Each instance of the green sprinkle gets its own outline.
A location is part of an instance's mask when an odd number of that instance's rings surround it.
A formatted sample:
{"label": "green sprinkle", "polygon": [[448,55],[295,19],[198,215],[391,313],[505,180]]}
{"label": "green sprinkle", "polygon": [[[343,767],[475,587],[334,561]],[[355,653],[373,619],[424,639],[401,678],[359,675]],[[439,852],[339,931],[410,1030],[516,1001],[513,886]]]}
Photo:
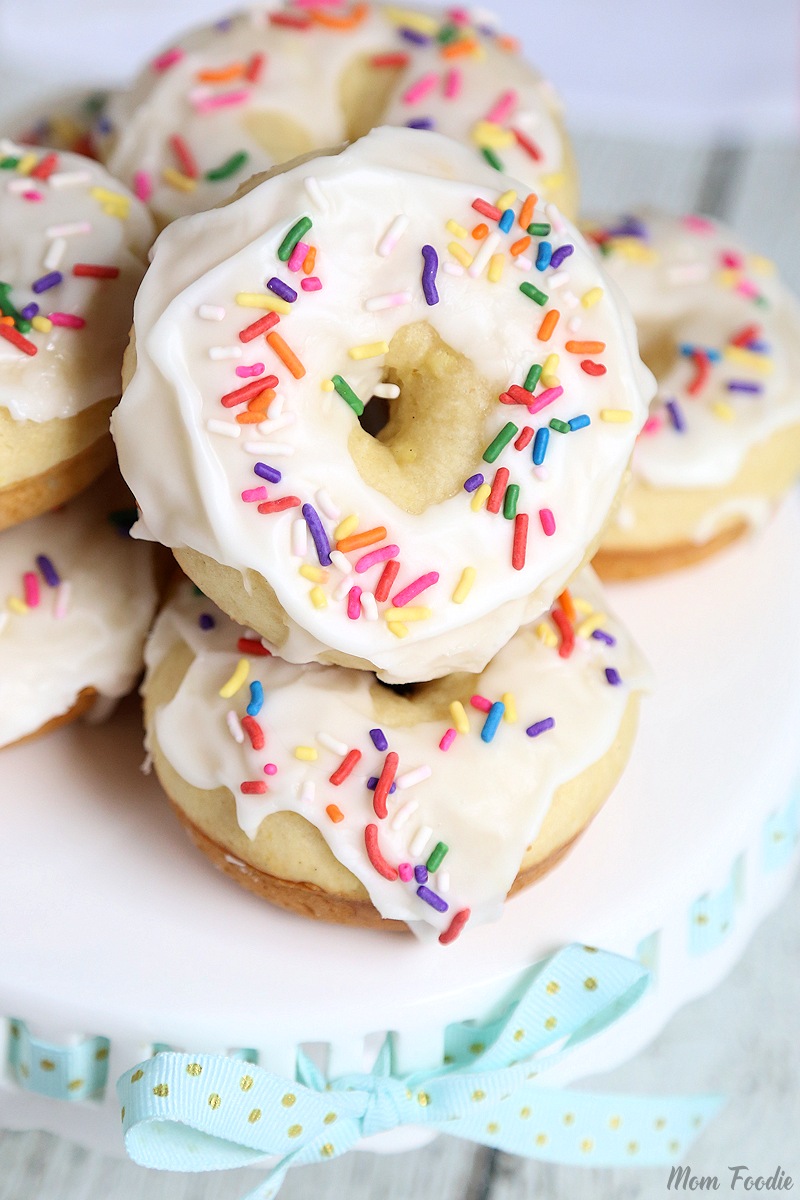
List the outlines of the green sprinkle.
{"label": "green sprinkle", "polygon": [[543,292],[532,284],[526,281],[520,285],[520,291],[539,305],[542,306],[548,301],[548,296]]}
{"label": "green sprinkle", "polygon": [[527,231],[530,235],[541,237],[547,236],[551,231],[551,225],[548,223],[533,223],[528,226]]}
{"label": "green sprinkle", "polygon": [[289,231],[283,240],[278,250],[278,257],[280,261],[287,262],[291,256],[295,248],[305,234],[312,226],[312,220],[307,217],[303,217],[296,222]]}
{"label": "green sprinkle", "polygon": [[16,157],[3,157],[0,161],[0,169],[15,169],[19,163],[20,159]]}
{"label": "green sprinkle", "polygon": [[230,156],[227,160],[217,167],[208,171],[205,176],[206,180],[211,181],[217,181],[225,179],[237,172],[248,160],[248,153],[245,151],[239,151]]}
{"label": "green sprinkle", "polygon": [[429,872],[435,872],[440,866],[449,850],[448,844],[439,841],[432,850],[426,863],[426,867]]}
{"label": "green sprinkle", "polygon": [[443,25],[436,36],[436,40],[441,44],[449,44],[460,37],[460,30],[457,25]]}
{"label": "green sprinkle", "polygon": [[558,432],[565,434],[571,432],[569,424],[554,417],[549,423],[550,428]]}
{"label": "green sprinkle", "polygon": [[484,147],[482,150],[482,155],[493,168],[498,171],[503,171],[503,164],[499,157],[494,150],[488,147]]}
{"label": "green sprinkle", "polygon": [[[5,316],[10,316],[18,327],[20,322],[24,321],[20,313],[14,306],[9,297],[12,286],[11,284],[0,281],[0,312]],[[29,330],[32,326],[28,325]]]}
{"label": "green sprinkle", "polygon": [[518,427],[509,421],[500,431],[487,448],[482,456],[483,460],[489,463],[493,463],[499,456],[503,450],[518,432]]}
{"label": "green sprinkle", "polygon": [[32,325],[31,321],[23,318],[21,318],[16,321],[16,327],[20,333],[24,334],[28,333],[32,329]]}
{"label": "green sprinkle", "polygon": [[524,386],[525,390],[532,392],[538,383],[543,369],[542,365],[538,364],[533,364],[529,370],[524,382]]}
{"label": "green sprinkle", "polygon": [[364,405],[362,401],[347,383],[339,374],[332,377],[332,382],[336,391],[352,409],[356,415],[360,417],[364,411]]}
{"label": "green sprinkle", "polygon": [[504,516],[507,520],[512,520],[516,517],[518,499],[520,490],[519,486],[515,484],[511,484],[507,488],[504,499],[504,506],[503,510]]}

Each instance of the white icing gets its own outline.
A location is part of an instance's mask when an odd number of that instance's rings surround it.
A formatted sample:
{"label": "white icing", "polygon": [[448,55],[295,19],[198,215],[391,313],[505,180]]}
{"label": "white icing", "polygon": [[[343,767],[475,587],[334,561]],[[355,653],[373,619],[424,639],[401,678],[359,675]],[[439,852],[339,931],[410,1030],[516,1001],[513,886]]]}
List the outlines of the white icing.
{"label": "white icing", "polygon": [[[439,42],[417,45],[401,36],[402,16],[408,8],[372,6],[359,26],[346,32],[314,24],[306,9],[264,4],[186,34],[166,53],[182,55],[168,66],[147,65],[130,90],[113,95],[100,124],[99,144],[113,173],[133,187],[139,182],[155,210],[166,220],[214,206],[252,174],[276,165],[275,156],[257,140],[247,123],[257,113],[290,120],[304,135],[307,150],[337,145],[349,137],[341,100],[342,80],[360,57],[401,53],[408,56],[408,65],[398,72],[381,124],[405,126],[409,120],[429,118],[437,131],[468,143],[480,154],[473,132],[507,93],[514,93],[506,114],[490,133],[501,140],[497,153],[506,171],[547,195],[549,178],[564,168],[562,136],[556,120],[561,106],[539,73],[488,35],[477,33],[478,54],[445,59]],[[223,70],[238,63],[246,70],[259,53],[266,58],[259,80],[252,82],[241,72],[230,80],[203,83],[202,72]],[[196,186],[186,191],[185,170],[169,139],[179,132],[197,163]],[[300,31],[269,23],[269,10],[286,8],[312,24]],[[235,173],[215,182],[205,177],[242,150],[248,158]],[[527,136],[540,152],[538,161],[516,143],[512,128]],[[207,109],[208,100],[239,95],[244,102]],[[430,77],[434,85],[414,102],[403,98]],[[461,89],[455,98],[446,96],[447,80],[455,72]],[[435,29],[442,25],[442,14],[414,14]],[[163,170],[177,170],[184,178],[178,187]],[[332,16],[343,15],[337,4],[323,9]]]}
{"label": "white icing", "polygon": [[[94,688],[103,699],[116,700],[130,691],[142,666],[142,646],[157,604],[150,548],[121,534],[105,515],[116,507],[105,484],[99,484],[63,508],[4,531],[0,537],[0,746],[8,745],[70,709],[83,689]],[[17,604],[25,599],[24,574],[34,573],[39,591],[39,605],[20,612]],[[51,587],[35,559],[47,555],[62,582]]]}
{"label": "white icing", "polygon": [[[735,478],[751,448],[779,430],[800,422],[800,306],[777,277],[772,263],[750,252],[740,237],[719,223],[697,218],[674,218],[647,210],[633,219],[642,223],[642,237],[612,237],[602,263],[621,288],[631,306],[645,351],[649,343],[664,343],[669,347],[668,366],[658,377],[659,390],[651,412],[662,424],[654,431],[643,432],[632,461],[635,475],[658,488],[709,488],[723,485]],[[748,325],[758,325],[767,351],[752,355],[750,361],[735,361],[725,355],[729,340]],[[691,358],[679,354],[682,343],[721,352],[720,362],[712,362],[707,384],[695,396],[688,392],[696,373]],[[676,429],[664,404],[676,400],[686,427],[682,433]],[[757,395],[728,389],[733,380],[761,386]],[[614,222],[602,222],[601,229],[624,230],[626,217]],[[723,255],[733,255],[734,267],[725,264]]]}
{"label": "white icing", "polygon": [[[486,714],[469,707],[470,733],[459,735],[446,753],[438,749],[451,717],[395,727],[376,719],[371,689],[376,686],[370,673],[315,665],[295,666],[275,658],[250,657],[248,682],[261,681],[266,701],[256,719],[267,737],[260,752],[232,737],[226,714],[232,709],[243,718],[251,696],[247,683],[229,700],[218,695],[243,656],[236,642],[245,632],[185,582],[159,616],[145,651],[148,678],[175,646],[185,643],[195,656],[173,700],[156,711],[153,732],[170,765],[192,786],[205,790],[226,786],[235,799],[238,824],[253,839],[264,817],[278,811],[297,811],[319,829],[337,859],[359,878],[382,915],[444,930],[459,909],[470,907],[473,923],[496,918],[528,844],[536,837],[557,788],[602,757],[613,746],[630,694],[649,685],[649,671],[631,637],[609,612],[596,578],[587,569],[575,581],[572,593],[580,607],[576,626],[594,613],[599,627],[617,640],[611,647],[583,632],[571,657],[560,657],[555,627],[548,616],[543,622],[554,644],[546,645],[533,626],[520,630],[477,680],[474,692],[494,702],[511,692],[518,715],[514,723],[503,721],[491,743],[480,740]],[[390,864],[423,862],[439,840],[450,846],[445,861],[448,911],[440,915],[416,895],[417,883],[385,880],[370,863],[364,847],[364,828],[377,823],[381,853]],[[377,725],[384,731],[390,750],[398,754],[397,791],[388,797],[388,818],[377,820],[367,778],[380,775],[386,753],[376,750],[368,731]],[[324,744],[322,733],[363,754],[350,776],[338,787],[328,781],[343,759]],[[242,780],[261,780],[269,789],[262,795],[242,795]],[[555,727],[532,738],[525,728],[548,717],[555,718]],[[294,753],[297,746],[313,747],[317,761],[299,761]],[[325,810],[337,804],[345,819],[335,824]],[[211,615],[216,623],[210,631],[199,628],[200,615]],[[609,685],[605,668],[617,668],[622,683]],[[265,775],[265,763],[275,763],[277,774]]]}
{"label": "white icing", "polygon": [[[8,297],[18,311],[35,301],[44,317],[54,311],[83,318],[86,326],[77,329],[55,325],[48,331],[33,328],[23,335],[38,351],[32,356],[0,337],[0,407],[5,407],[16,421],[41,421],[70,417],[99,401],[119,394],[121,364],[130,326],[135,292],[144,273],[146,254],[154,233],[148,211],[99,164],[76,154],[58,151],[57,167],[44,181],[10,168],[0,169],[0,281],[12,285]],[[53,152],[0,140],[0,159],[20,159],[31,167]],[[75,277],[72,272],[75,263],[119,268],[117,278]],[[30,286],[53,271],[61,272],[63,281],[37,294]]]}
{"label": "white icing", "polygon": [[[576,247],[562,265],[577,296],[603,287],[603,298],[582,313],[579,338],[604,342],[607,374],[591,378],[580,368],[585,355],[564,351],[570,335],[561,320],[547,343],[535,336],[550,302],[542,308],[521,292],[517,272],[506,271],[501,281],[438,274],[439,304],[427,305],[421,284],[422,246],[431,244],[446,263],[453,238],[446,221],[471,222],[474,198],[497,199],[495,172],[474,162],[469,151],[434,134],[381,128],[334,157],[301,165],[264,183],[231,205],[186,219],[162,233],[136,303],[137,369],[111,422],[123,472],[143,512],[136,532],[171,546],[188,546],[243,572],[251,567],[271,583],[287,616],[289,635],[279,651],[288,661],[308,661],[330,648],[367,660],[389,681],[421,680],[461,669],[480,670],[520,625],[546,609],[582,561],[617,493],[652,391],[652,378],[638,360],[633,323],[577,233],[567,224],[551,243]],[[522,405],[496,404],[485,421],[485,447],[509,421],[521,429],[588,414],[592,424],[568,434],[551,432],[544,472],[534,473],[531,446],[518,453],[511,442],[492,465],[477,458],[472,469],[491,480],[502,465],[520,490],[517,510],[530,518],[525,567],[512,568],[513,520],[473,509],[464,490],[414,516],[363,481],[346,448],[357,418],[342,398],[321,385],[338,374],[365,400],[382,380],[384,356],[354,360],[349,348],[390,340],[401,327],[417,321],[430,322],[447,344],[471,359],[495,396],[524,381],[531,365],[557,353],[562,396],[533,418]],[[390,633],[381,603],[379,620],[350,620],[336,570],[324,586],[328,606],[316,609],[308,597],[313,584],[299,573],[290,533],[301,509],[262,515],[240,493],[265,482],[270,499],[293,495],[311,505],[322,488],[342,514],[358,514],[360,530],[386,527],[388,544],[398,544],[401,568],[393,593],[433,570],[440,580],[412,604],[431,608],[431,618],[414,622],[403,640]],[[278,375],[284,415],[295,420],[273,433],[271,420],[233,439],[207,431],[208,420],[236,421],[219,397],[243,383],[230,363],[210,360],[209,347],[237,343],[239,332],[263,311],[236,305],[237,293],[262,291],[273,274],[293,284],[299,297],[276,329],[302,360],[307,374],[295,381],[263,338],[245,344],[245,358]],[[305,293],[275,253],[287,231],[304,212],[310,214],[322,291]],[[410,305],[365,312],[364,299],[403,289],[412,292]],[[375,252],[398,212],[409,225],[388,259]],[[450,602],[464,569],[476,567],[476,582],[464,604]],[[252,473],[259,459],[280,469],[284,478],[275,486]],[[371,596],[384,566],[380,564],[352,579]],[[309,205],[304,182],[311,176],[326,201],[326,212]],[[223,322],[201,320],[197,309],[208,302],[226,308]],[[556,534],[546,537],[537,514],[544,508],[555,514]],[[606,409],[629,411],[625,424],[600,419]],[[547,291],[549,273],[533,270],[527,281]],[[305,563],[320,562],[309,537]],[[330,539],[337,522],[319,513]],[[352,566],[364,551],[348,554]]]}

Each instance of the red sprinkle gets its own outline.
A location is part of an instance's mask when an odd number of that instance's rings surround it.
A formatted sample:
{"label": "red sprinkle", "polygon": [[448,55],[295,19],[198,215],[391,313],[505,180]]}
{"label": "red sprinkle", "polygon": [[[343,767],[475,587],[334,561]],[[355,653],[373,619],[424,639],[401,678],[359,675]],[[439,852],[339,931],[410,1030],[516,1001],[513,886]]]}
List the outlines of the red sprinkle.
{"label": "red sprinkle", "polygon": [[287,496],[275,500],[262,503],[257,506],[258,513],[266,514],[280,512],[293,507],[299,507],[302,503],[301,499],[295,496]]}
{"label": "red sprinkle", "polygon": [[199,173],[196,160],[184,138],[179,134],[175,133],[169,137],[169,144],[184,175],[191,179],[197,179]]}
{"label": "red sprinkle", "polygon": [[269,14],[269,22],[274,25],[304,30],[309,29],[312,23],[311,19],[304,16],[287,13],[278,12]]}
{"label": "red sprinkle", "polygon": [[352,772],[362,756],[360,750],[356,749],[351,749],[347,754],[338,768],[333,772],[329,778],[330,783],[338,787]]}
{"label": "red sprinkle", "polygon": [[505,491],[508,483],[509,475],[509,469],[502,467],[497,469],[486,504],[486,510],[494,514],[499,513]]}
{"label": "red sprinkle", "polygon": [[247,794],[265,794],[267,791],[267,784],[262,781],[246,781],[240,784],[240,793]]}
{"label": "red sprinkle", "polygon": [[245,79],[253,83],[257,83],[260,79],[262,75],[266,60],[264,53],[254,53],[248,64],[244,74]]}
{"label": "red sprinkle", "polygon": [[44,156],[29,173],[29,176],[35,178],[46,181],[58,166],[58,154],[51,153]]}
{"label": "red sprinkle", "polygon": [[400,562],[395,559],[391,559],[386,563],[375,590],[375,595],[376,601],[381,602],[387,600],[400,568]]}
{"label": "red sprinkle", "polygon": [[237,642],[237,648],[240,653],[257,657],[266,656],[271,656],[271,652],[259,641],[255,639],[240,637]]}
{"label": "red sprinkle", "polygon": [[111,279],[119,277],[119,268],[115,266],[109,266],[97,264],[77,263],[73,266],[73,276]]}
{"label": "red sprinkle", "polygon": [[534,437],[534,431],[532,427],[524,426],[514,443],[515,449],[522,450],[526,448]]}
{"label": "red sprinkle", "polygon": [[38,352],[38,347],[33,343],[27,339],[14,327],[0,323],[0,335],[6,340],[10,342],[26,354],[30,356],[35,356]]}
{"label": "red sprinkle", "polygon": [[403,67],[407,66],[410,60],[409,55],[402,53],[387,53],[373,56],[371,60],[371,65],[375,67]]}
{"label": "red sprinkle", "polygon": [[580,365],[582,370],[587,374],[591,376],[601,376],[605,374],[607,369],[604,365],[587,359],[581,361]]}
{"label": "red sprinkle", "polygon": [[574,648],[574,629],[566,614],[561,609],[557,608],[552,610],[551,616],[561,635],[561,643],[559,649],[559,656],[563,658],[567,658],[571,656]]}
{"label": "red sprinkle", "polygon": [[761,331],[760,326],[756,324],[751,324],[738,331],[730,340],[730,345],[742,348],[747,346],[750,342],[759,338]]}
{"label": "red sprinkle", "polygon": [[512,567],[516,570],[521,570],[525,567],[527,548],[528,529],[529,519],[527,513],[517,513],[514,522],[514,533],[512,553]]}
{"label": "red sprinkle", "polygon": [[688,395],[695,396],[702,390],[708,381],[711,369],[709,357],[704,351],[696,349],[692,351],[691,357],[695,366],[695,376],[689,384],[686,390]]}
{"label": "red sprinkle", "polygon": [[478,198],[472,202],[472,208],[483,215],[495,221],[499,221],[503,215],[501,210],[483,199]]}
{"label": "red sprinkle", "polygon": [[533,159],[538,162],[542,160],[542,153],[540,148],[533,140],[516,128],[512,128],[512,132],[519,146]]}
{"label": "red sprinkle", "polygon": [[446,945],[451,943],[456,940],[464,928],[471,915],[471,911],[468,907],[457,912],[453,917],[447,929],[440,934],[438,940],[440,944]]}
{"label": "red sprinkle", "polygon": [[221,402],[224,407],[231,408],[247,402],[260,394],[265,390],[275,388],[279,382],[275,375],[261,377],[231,392],[227,393],[221,397]]}
{"label": "red sprinkle", "polygon": [[390,881],[396,880],[398,876],[397,870],[388,864],[381,854],[378,843],[378,827],[374,824],[370,824],[365,827],[365,843],[367,854],[372,865],[383,877]]}
{"label": "red sprinkle", "polygon": [[279,321],[279,315],[273,312],[269,312],[239,332],[239,340],[245,343],[250,341],[273,328]]}
{"label": "red sprinkle", "polygon": [[253,716],[247,715],[241,719],[242,729],[246,732],[250,740],[253,750],[260,750],[264,748],[265,744],[265,736],[262,728]]}
{"label": "red sprinkle", "polygon": [[390,751],[387,755],[373,795],[373,805],[376,816],[383,821],[387,815],[387,799],[396,774],[399,758],[398,754]]}

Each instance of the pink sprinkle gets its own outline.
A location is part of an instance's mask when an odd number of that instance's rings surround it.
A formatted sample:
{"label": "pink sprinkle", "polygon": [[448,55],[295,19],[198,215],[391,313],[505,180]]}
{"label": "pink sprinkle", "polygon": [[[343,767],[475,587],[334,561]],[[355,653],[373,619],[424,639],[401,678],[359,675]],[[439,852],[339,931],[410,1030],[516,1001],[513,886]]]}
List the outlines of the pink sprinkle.
{"label": "pink sprinkle", "polygon": [[246,102],[249,98],[248,90],[241,89],[236,91],[232,91],[198,98],[193,101],[195,111],[201,114],[221,108],[236,106]]}
{"label": "pink sprinkle", "polygon": [[301,287],[303,291],[310,292],[317,291],[322,289],[322,283],[318,276],[311,276],[301,280]]}
{"label": "pink sprinkle", "polygon": [[417,103],[436,87],[439,80],[438,74],[433,72],[424,75],[407,89],[402,98],[404,103],[410,105]]}
{"label": "pink sprinkle", "polygon": [[714,227],[713,223],[706,218],[693,214],[688,214],[683,219],[683,223],[691,230],[697,233],[702,233],[707,234],[712,232]]}
{"label": "pink sprinkle", "polygon": [[134,193],[139,200],[145,203],[150,199],[153,190],[152,177],[148,171],[142,170],[138,170],[134,176]]}
{"label": "pink sprinkle", "polygon": [[741,269],[744,265],[743,256],[737,252],[731,251],[721,253],[721,260],[724,267],[731,269]]}
{"label": "pink sprinkle", "polygon": [[456,24],[469,24],[472,19],[472,15],[467,8],[458,7],[448,10],[447,15],[449,20]]}
{"label": "pink sprinkle", "polygon": [[550,509],[544,508],[539,510],[539,516],[542,528],[546,536],[552,536],[555,532],[556,526],[553,514]]}
{"label": "pink sprinkle", "polygon": [[392,598],[392,603],[394,607],[402,607],[421,593],[439,581],[439,573],[434,571],[422,576],[405,587]]}
{"label": "pink sprinkle", "polygon": [[648,417],[642,429],[642,434],[654,434],[662,427],[663,421],[661,417],[655,414]]}
{"label": "pink sprinkle", "polygon": [[234,370],[239,377],[246,377],[259,376],[265,372],[265,363],[253,363],[255,364],[237,366]]}
{"label": "pink sprinkle", "polygon": [[751,281],[747,280],[741,280],[737,285],[735,289],[736,292],[746,297],[751,298],[758,296],[758,291]]}
{"label": "pink sprinkle", "polygon": [[309,249],[309,244],[300,240],[295,247],[288,261],[288,267],[290,271],[295,272],[299,271],[302,267],[304,261]]}
{"label": "pink sprinkle", "polygon": [[294,0],[295,6],[303,8],[316,8],[325,6],[332,7],[338,6],[341,2],[341,0]]}
{"label": "pink sprinkle", "polygon": [[273,776],[277,774],[278,769],[275,763],[267,763],[264,767],[264,773],[269,776]]}
{"label": "pink sprinkle", "polygon": [[153,60],[152,65],[153,70],[161,72],[178,62],[184,57],[184,52],[178,46],[163,53]]}
{"label": "pink sprinkle", "polygon": [[531,414],[537,413],[560,397],[563,393],[563,387],[559,386],[547,389],[539,394],[535,399],[533,403],[527,406],[528,410]]}
{"label": "pink sprinkle", "polygon": [[402,882],[410,882],[414,875],[413,868],[410,863],[401,863],[398,867],[398,874]]}
{"label": "pink sprinkle", "polygon": [[34,572],[25,572],[23,576],[23,581],[25,601],[26,605],[30,608],[34,608],[38,606],[40,602],[40,598],[39,585],[37,577]]}
{"label": "pink sprinkle", "polygon": [[456,99],[460,94],[463,82],[463,72],[459,69],[455,68],[447,72],[444,85],[444,96],[448,99]]}
{"label": "pink sprinkle", "polygon": [[268,496],[266,487],[262,485],[254,488],[246,489],[241,493],[241,499],[247,503],[260,502],[266,500]]}
{"label": "pink sprinkle", "polygon": [[370,552],[358,559],[355,564],[355,571],[358,573],[364,573],[375,565],[393,558],[399,554],[399,546],[391,544]]}
{"label": "pink sprinkle", "polygon": [[470,702],[472,707],[486,713],[490,711],[492,707],[492,702],[488,699],[482,696],[476,694],[471,697]]}
{"label": "pink sprinkle", "polygon": [[457,737],[457,731],[453,728],[449,728],[440,740],[439,745],[440,750],[444,751],[448,751]]}
{"label": "pink sprinkle", "polygon": [[22,198],[31,202],[38,202],[43,200],[43,195],[41,192],[33,190],[27,190],[22,193]]}
{"label": "pink sprinkle", "polygon": [[359,619],[361,612],[360,599],[362,592],[362,588],[358,586],[352,586],[348,592],[347,613],[349,619],[354,620]]}
{"label": "pink sprinkle", "polygon": [[67,327],[75,329],[80,329],[84,327],[86,323],[84,319],[78,316],[71,314],[59,312],[52,312],[48,314],[48,318],[54,325]]}
{"label": "pink sprinkle", "polygon": [[486,116],[486,120],[491,123],[501,125],[507,121],[513,112],[518,102],[518,95],[516,91],[512,89],[502,94]]}

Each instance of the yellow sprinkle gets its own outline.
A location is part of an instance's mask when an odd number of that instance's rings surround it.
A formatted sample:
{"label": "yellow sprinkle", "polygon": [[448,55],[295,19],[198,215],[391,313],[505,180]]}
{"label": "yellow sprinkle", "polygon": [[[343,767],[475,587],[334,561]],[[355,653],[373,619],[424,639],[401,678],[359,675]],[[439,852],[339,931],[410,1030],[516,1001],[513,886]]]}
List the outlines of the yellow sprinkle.
{"label": "yellow sprinkle", "polygon": [[540,382],[542,387],[547,389],[560,386],[560,381],[558,376],[543,372],[540,378]]}
{"label": "yellow sprinkle", "polygon": [[382,10],[384,14],[393,23],[426,35],[435,36],[440,28],[440,22],[436,19],[425,14],[393,7]]}
{"label": "yellow sprinkle", "polygon": [[322,380],[321,387],[322,391],[327,392],[332,392],[335,390],[335,386],[332,380],[328,379]]}
{"label": "yellow sprinkle", "polygon": [[496,202],[496,206],[500,209],[504,211],[515,204],[517,199],[517,192],[514,190],[508,190],[499,197]]}
{"label": "yellow sprinkle", "polygon": [[393,624],[406,621],[411,622],[429,619],[433,614],[430,608],[423,606],[406,606],[401,608],[397,608],[391,607],[387,609],[384,615],[388,623]]}
{"label": "yellow sprinkle", "polygon": [[541,177],[542,187],[545,192],[551,191],[562,187],[565,181],[564,172],[553,172]]}
{"label": "yellow sprinkle", "polygon": [[336,527],[334,533],[336,541],[342,540],[354,533],[358,526],[359,518],[357,514],[350,514],[341,521]]}
{"label": "yellow sprinkle", "polygon": [[741,282],[742,274],[738,268],[727,268],[717,273],[717,281],[721,287],[735,287]]}
{"label": "yellow sprinkle", "polygon": [[39,332],[48,333],[53,328],[52,323],[48,318],[41,315],[37,315],[32,318],[31,323],[33,328]]}
{"label": "yellow sprinkle", "polygon": [[557,645],[558,639],[553,629],[543,621],[536,628],[536,634],[539,638],[546,646],[551,647]]}
{"label": "yellow sprinkle", "polygon": [[771,276],[775,274],[776,270],[776,265],[772,260],[763,256],[762,255],[748,255],[747,262],[751,270],[758,274],[766,276]]}
{"label": "yellow sprinkle", "polygon": [[613,423],[628,423],[632,418],[632,412],[629,410],[615,409],[601,409],[599,414],[602,421]]}
{"label": "yellow sprinkle", "polygon": [[483,506],[491,491],[491,485],[484,483],[475,492],[471,501],[471,508],[473,512],[478,512]]}
{"label": "yellow sprinkle", "polygon": [[724,351],[724,357],[728,360],[749,368],[761,374],[770,374],[773,370],[774,365],[772,360],[764,355],[739,346],[727,346]]}
{"label": "yellow sprinkle", "polygon": [[323,589],[318,585],[311,589],[309,593],[310,598],[315,608],[322,609],[327,607],[327,598]]}
{"label": "yellow sprinkle", "polygon": [[729,421],[734,419],[735,414],[731,405],[722,400],[716,400],[712,406],[713,412],[721,419]]}
{"label": "yellow sprinkle", "polygon": [[604,293],[603,288],[597,286],[588,290],[581,298],[581,303],[584,308],[591,308],[603,297]]}
{"label": "yellow sprinkle", "polygon": [[543,364],[542,371],[542,375],[554,375],[558,368],[560,360],[559,355],[554,353],[552,353],[547,355]]}
{"label": "yellow sprinkle", "polygon": [[618,253],[629,260],[636,263],[647,264],[658,262],[660,258],[659,253],[642,243],[639,239],[631,237],[610,238],[609,245],[613,252]]}
{"label": "yellow sprinkle", "polygon": [[389,349],[388,343],[384,341],[380,341],[374,343],[351,347],[348,352],[351,358],[358,361],[383,355],[387,353]]}
{"label": "yellow sprinkle", "polygon": [[404,624],[400,622],[392,622],[387,626],[393,635],[399,638],[403,638],[407,636],[409,632],[408,627]]}
{"label": "yellow sprinkle", "polygon": [[589,615],[593,613],[594,609],[591,603],[584,598],[577,596],[572,596],[573,602],[576,611],[585,615]]}
{"label": "yellow sprinkle", "polygon": [[29,610],[28,606],[20,599],[16,597],[10,597],[7,602],[7,606],[11,611],[20,615],[25,615]]}
{"label": "yellow sprinkle", "polygon": [[301,761],[313,762],[317,760],[318,756],[317,750],[313,747],[300,745],[295,747],[294,753],[295,758]]}
{"label": "yellow sprinkle", "polygon": [[241,658],[238,663],[231,677],[219,691],[219,696],[226,699],[230,699],[238,692],[245,682],[249,674],[250,664],[248,658]]}
{"label": "yellow sprinkle", "polygon": [[102,205],[103,212],[107,215],[122,220],[127,220],[129,216],[129,207],[113,203],[106,203]]}
{"label": "yellow sprinkle", "polygon": [[604,624],[607,619],[606,614],[595,612],[590,615],[577,626],[576,632],[578,636],[585,639],[590,637],[594,632]]}
{"label": "yellow sprinkle", "polygon": [[167,167],[162,170],[162,180],[177,190],[187,193],[193,192],[197,186],[197,181],[179,171],[172,167]]}
{"label": "yellow sprinkle", "polygon": [[299,569],[299,574],[305,578],[315,583],[324,583],[328,577],[328,573],[321,568],[310,564],[304,564]]}
{"label": "yellow sprinkle", "polygon": [[505,706],[505,710],[503,719],[507,722],[512,723],[516,722],[518,717],[515,699],[513,693],[505,693],[500,697]]}
{"label": "yellow sprinkle", "polygon": [[468,234],[467,229],[457,223],[454,219],[449,219],[446,224],[446,229],[455,236],[461,238],[466,238]]}
{"label": "yellow sprinkle", "polygon": [[482,148],[503,149],[514,143],[514,136],[511,131],[492,122],[481,120],[476,123],[472,130],[473,141]]}
{"label": "yellow sprinkle", "polygon": [[101,203],[108,203],[120,207],[129,208],[130,204],[130,199],[124,195],[99,186],[95,186],[90,189],[90,194]]}
{"label": "yellow sprinkle", "polygon": [[503,275],[506,259],[504,254],[499,253],[491,256],[489,265],[488,276],[490,282],[497,283],[501,281]]}
{"label": "yellow sprinkle", "polygon": [[466,268],[472,264],[473,258],[462,245],[456,242],[452,242],[448,245],[448,249],[451,254],[460,264]]}
{"label": "yellow sprinkle", "polygon": [[453,701],[450,705],[449,709],[454,726],[459,734],[465,734],[469,733],[470,727],[469,719],[461,701]]}
{"label": "yellow sprinkle", "polygon": [[453,602],[459,604],[464,602],[472,588],[476,577],[476,568],[469,566],[463,569],[461,576],[452,597]]}
{"label": "yellow sprinkle", "polygon": [[38,156],[32,152],[20,158],[16,168],[17,173],[23,175],[29,175],[31,171],[38,162]]}
{"label": "yellow sprinkle", "polygon": [[285,301],[276,296],[264,294],[250,293],[237,293],[235,302],[240,306],[257,308],[275,312],[286,316],[291,310],[291,306]]}

